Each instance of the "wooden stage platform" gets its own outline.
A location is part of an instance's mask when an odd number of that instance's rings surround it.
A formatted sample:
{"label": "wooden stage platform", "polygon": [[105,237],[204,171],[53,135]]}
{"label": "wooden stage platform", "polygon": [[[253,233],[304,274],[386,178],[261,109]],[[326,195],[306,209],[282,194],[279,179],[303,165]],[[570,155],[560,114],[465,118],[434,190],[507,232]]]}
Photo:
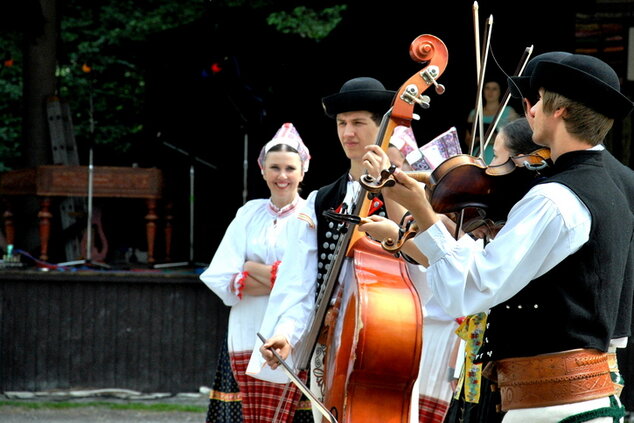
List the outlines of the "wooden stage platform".
{"label": "wooden stage platform", "polygon": [[43,271],[24,269],[20,270],[0,270],[0,391],[41,391],[55,389],[96,388],[122,388],[145,392],[197,392],[200,386],[211,386],[218,353],[226,332],[228,308],[199,280],[195,270],[83,271]]}
{"label": "wooden stage platform", "polygon": [[[20,270],[0,270],[0,391],[31,391],[114,388],[129,389],[142,392],[195,392],[202,386],[211,386],[219,349],[225,336],[229,309],[198,278],[195,270],[82,271],[43,271],[24,269]],[[630,337],[630,347],[618,351],[619,365],[626,382],[621,399],[628,410],[634,410],[634,346]]]}

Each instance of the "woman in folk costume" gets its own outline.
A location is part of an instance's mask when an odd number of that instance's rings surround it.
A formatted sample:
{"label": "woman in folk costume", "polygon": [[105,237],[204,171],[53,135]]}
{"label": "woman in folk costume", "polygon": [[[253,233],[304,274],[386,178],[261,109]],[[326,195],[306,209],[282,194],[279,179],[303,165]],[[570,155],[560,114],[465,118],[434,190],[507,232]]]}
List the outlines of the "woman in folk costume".
{"label": "woman in folk costume", "polygon": [[271,194],[270,198],[250,200],[239,209],[229,226],[209,266],[199,278],[230,308],[227,337],[221,354],[210,399],[207,422],[285,422],[298,421],[313,421],[309,403],[303,413],[297,409],[301,393],[293,384],[285,390],[285,385],[258,380],[246,375],[245,371],[254,347],[269,299],[270,292],[274,288],[278,268],[285,250],[293,245],[294,233],[289,228],[288,222],[295,218],[305,201],[299,194],[299,186],[309,166],[310,154],[293,125],[286,122],[262,149],[257,161]]}

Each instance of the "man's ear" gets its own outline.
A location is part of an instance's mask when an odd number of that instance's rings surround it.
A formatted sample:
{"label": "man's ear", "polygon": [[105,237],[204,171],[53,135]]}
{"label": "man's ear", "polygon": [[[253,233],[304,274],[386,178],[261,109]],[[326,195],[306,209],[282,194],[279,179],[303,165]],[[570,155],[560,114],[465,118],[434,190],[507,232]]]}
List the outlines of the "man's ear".
{"label": "man's ear", "polygon": [[528,114],[533,105],[529,99],[524,97],[522,102],[524,109],[524,113],[525,115]]}
{"label": "man's ear", "polygon": [[565,107],[559,107],[553,111],[553,116],[559,118],[563,118],[567,116],[567,108]]}

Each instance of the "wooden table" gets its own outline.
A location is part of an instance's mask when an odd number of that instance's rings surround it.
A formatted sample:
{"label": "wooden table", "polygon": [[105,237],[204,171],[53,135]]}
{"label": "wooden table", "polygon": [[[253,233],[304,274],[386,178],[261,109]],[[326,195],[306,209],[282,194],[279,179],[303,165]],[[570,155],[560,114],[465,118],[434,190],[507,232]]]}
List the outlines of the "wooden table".
{"label": "wooden table", "polygon": [[[88,166],[43,165],[37,167],[10,171],[0,174],[0,195],[6,196],[25,195],[36,195],[40,200],[39,221],[39,233],[41,245],[40,259],[48,260],[48,246],[52,214],[50,210],[51,197],[86,197],[88,193]],[[148,259],[149,264],[154,264],[154,248],[157,216],[156,212],[157,200],[161,198],[163,185],[162,172],[155,168],[93,166],[93,197],[132,198],[145,199],[147,207],[146,224]],[[5,235],[9,244],[14,244],[15,232],[13,224],[13,214],[9,208],[4,213]]]}

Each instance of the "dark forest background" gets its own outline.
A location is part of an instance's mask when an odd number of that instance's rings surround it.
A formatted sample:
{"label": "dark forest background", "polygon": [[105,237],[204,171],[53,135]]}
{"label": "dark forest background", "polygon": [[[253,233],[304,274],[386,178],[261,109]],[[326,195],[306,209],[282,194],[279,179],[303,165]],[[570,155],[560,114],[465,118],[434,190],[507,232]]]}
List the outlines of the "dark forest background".
{"label": "dark forest background", "polygon": [[[113,15],[122,23],[150,13],[160,2],[134,2],[135,10],[118,10],[118,1],[61,1],[56,7],[58,38],[56,54],[58,89],[73,106],[80,160],[86,165],[88,145],[94,145],[94,165],[158,167],[165,173],[165,197],[173,201],[175,215],[174,260],[188,258],[189,181],[191,164],[195,170],[195,260],[207,263],[246,192],[247,200],[268,195],[255,161],[260,149],[284,122],[292,122],[312,152],[312,162],[303,187],[304,194],[332,181],[346,170],[346,160],[341,152],[333,121],[324,115],[320,98],[338,91],[345,81],[356,76],[372,76],[382,81],[389,89],[397,90],[420,67],[409,58],[409,44],[420,34],[434,34],[446,44],[450,55],[447,68],[439,81],[447,87],[444,96],[432,94],[431,109],[416,109],[421,118],[412,124],[419,146],[455,125],[463,136],[468,113],[476,99],[476,76],[472,1],[423,2],[395,1],[372,4],[356,0],[344,2],[174,2],[173,20],[127,33],[119,31],[99,32]],[[568,7],[550,8],[551,2],[539,0],[525,4],[496,0],[479,2],[479,22],[481,33],[489,16],[494,18],[486,79],[497,79],[505,89],[505,72],[512,75],[526,47],[533,45],[533,55],[552,50],[574,51],[579,48],[579,20],[597,24],[602,18],[625,27],[632,26],[632,3],[570,2]],[[130,224],[127,218],[144,205],[124,202],[98,201],[103,210],[106,233],[113,245],[143,246],[143,228]],[[317,10],[344,5],[334,17],[324,17],[337,23],[331,31],[312,37],[302,31],[302,14],[294,15],[287,20],[299,24],[289,30],[270,18],[281,11],[291,12],[301,5]],[[5,12],[2,38],[23,40],[41,29],[32,8],[25,6]],[[45,163],[47,154],[31,151],[23,130],[6,139],[15,141],[14,150],[6,152],[2,165],[7,169]],[[91,51],[77,39],[63,38],[64,19],[73,20],[73,30],[86,27],[105,39]],[[87,92],[93,96],[95,129],[93,137],[88,129]],[[613,145],[624,161],[631,163],[629,145],[618,138]],[[73,89],[59,86],[64,68],[75,75]],[[17,93],[5,97],[14,111],[24,105],[24,97]],[[4,52],[3,79],[15,68],[5,66],[8,53]],[[625,76],[627,63],[617,61],[617,70]],[[82,75],[79,65],[90,65],[90,71]],[[624,92],[631,92],[631,82],[624,81]],[[245,187],[245,139],[248,143]],[[125,99],[113,104],[114,93]],[[190,154],[184,155],[169,146],[174,146]],[[599,47],[596,54],[608,54]],[[24,78],[23,72],[11,78]],[[521,112],[518,104],[510,104]]]}

